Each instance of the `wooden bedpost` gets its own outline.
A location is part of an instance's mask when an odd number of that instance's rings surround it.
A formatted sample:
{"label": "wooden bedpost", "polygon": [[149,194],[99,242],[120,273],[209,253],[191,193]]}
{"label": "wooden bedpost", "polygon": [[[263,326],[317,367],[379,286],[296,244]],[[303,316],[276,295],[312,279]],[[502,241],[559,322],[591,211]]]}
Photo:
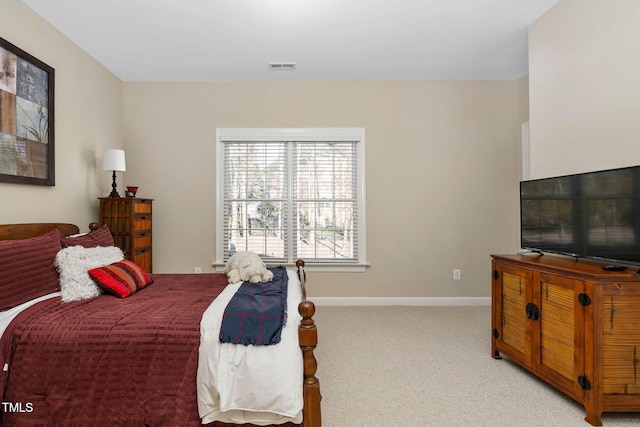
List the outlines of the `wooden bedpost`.
{"label": "wooden bedpost", "polygon": [[302,296],[302,301],[297,308],[302,318],[299,327],[299,344],[301,348],[303,356],[303,370],[304,374],[303,385],[303,399],[304,403],[303,416],[303,427],[321,427],[321,398],[319,382],[315,375],[317,370],[317,362],[313,353],[318,343],[316,326],[312,317],[315,313],[315,305],[310,301],[306,301],[306,274],[304,270],[305,262],[302,260],[296,260],[297,273],[301,284]]}
{"label": "wooden bedpost", "polygon": [[299,334],[300,344],[303,354],[304,377],[303,384],[303,398],[304,402],[303,419],[303,427],[321,427],[321,398],[319,382],[315,375],[317,368],[317,362],[313,352],[317,344],[317,329],[312,318],[315,312],[315,307],[313,303],[305,300],[300,303],[298,309],[302,319],[299,328]]}
{"label": "wooden bedpost", "polygon": [[302,301],[306,300],[306,274],[304,270],[305,263],[304,260],[300,259],[296,261],[297,273],[298,277],[300,281],[302,293]]}

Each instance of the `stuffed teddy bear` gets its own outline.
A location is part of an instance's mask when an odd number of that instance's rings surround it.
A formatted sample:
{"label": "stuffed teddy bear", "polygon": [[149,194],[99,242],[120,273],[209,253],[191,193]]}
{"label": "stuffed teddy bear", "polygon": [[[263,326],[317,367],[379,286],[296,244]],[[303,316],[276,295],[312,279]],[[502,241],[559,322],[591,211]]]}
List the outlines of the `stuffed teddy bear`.
{"label": "stuffed teddy bear", "polygon": [[250,281],[251,283],[268,282],[273,279],[273,273],[267,269],[263,261],[256,253],[248,251],[237,252],[225,263],[224,273],[227,275],[229,283],[236,283],[242,281]]}

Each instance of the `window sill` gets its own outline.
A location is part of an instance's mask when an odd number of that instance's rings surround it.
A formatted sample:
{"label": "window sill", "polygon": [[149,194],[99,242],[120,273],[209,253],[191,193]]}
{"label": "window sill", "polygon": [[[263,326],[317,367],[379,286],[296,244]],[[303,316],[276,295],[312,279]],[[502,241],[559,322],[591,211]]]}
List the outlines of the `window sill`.
{"label": "window sill", "polygon": [[[304,268],[306,272],[338,272],[343,273],[347,272],[349,273],[356,272],[360,273],[365,272],[369,265],[368,263],[317,263],[305,262],[305,266]],[[215,267],[216,272],[223,272],[225,263],[214,262],[212,265]],[[288,269],[295,270],[296,266],[295,263],[286,263],[277,265],[283,265]],[[269,267],[274,265],[267,263]]]}

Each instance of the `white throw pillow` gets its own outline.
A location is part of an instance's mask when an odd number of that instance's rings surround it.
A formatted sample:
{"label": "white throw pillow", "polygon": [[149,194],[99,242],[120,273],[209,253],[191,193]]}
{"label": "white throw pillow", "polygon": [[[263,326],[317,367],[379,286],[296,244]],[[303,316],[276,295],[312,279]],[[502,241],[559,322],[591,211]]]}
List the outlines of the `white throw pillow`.
{"label": "white throw pillow", "polygon": [[120,261],[124,259],[124,255],[121,249],[115,246],[109,247],[105,247],[85,248],[81,246],[72,246],[61,249],[57,254],[54,263],[59,273],[60,277],[61,298],[63,302],[75,301],[92,298],[101,295],[102,291],[90,277],[88,273],[90,269],[101,267]]}

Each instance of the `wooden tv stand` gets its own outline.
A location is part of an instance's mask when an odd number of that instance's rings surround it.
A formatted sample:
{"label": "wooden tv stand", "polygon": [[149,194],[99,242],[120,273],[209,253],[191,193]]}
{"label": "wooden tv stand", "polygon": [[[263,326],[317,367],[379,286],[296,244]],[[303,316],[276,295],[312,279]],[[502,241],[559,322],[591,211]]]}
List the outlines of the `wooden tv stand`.
{"label": "wooden tv stand", "polygon": [[600,427],[602,412],[640,412],[640,276],[636,275],[637,267],[631,267],[625,271],[604,271],[602,263],[557,256],[527,255],[492,255],[492,357],[499,360],[501,353],[583,405],[586,410],[586,422]]}

